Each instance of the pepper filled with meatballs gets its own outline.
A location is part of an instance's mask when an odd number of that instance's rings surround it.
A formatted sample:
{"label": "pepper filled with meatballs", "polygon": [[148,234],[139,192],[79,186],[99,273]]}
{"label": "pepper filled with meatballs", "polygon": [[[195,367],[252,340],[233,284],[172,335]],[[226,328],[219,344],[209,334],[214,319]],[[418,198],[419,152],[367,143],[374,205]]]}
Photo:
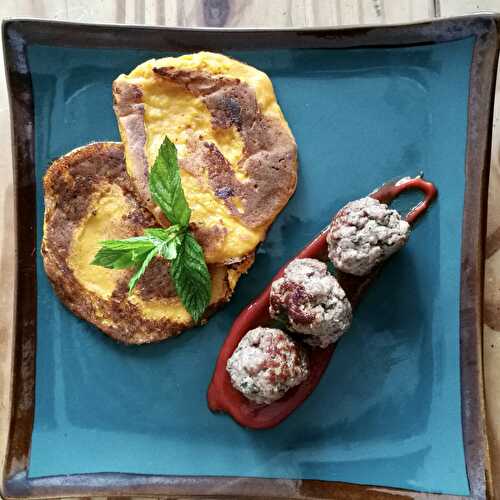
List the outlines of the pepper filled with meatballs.
{"label": "pepper filled with meatballs", "polygon": [[[418,177],[413,179],[404,178],[396,184],[386,185],[371,195],[348,203],[334,216],[329,226],[294,259],[280,270],[272,282],[260,296],[242,312],[233,325],[219,356],[208,394],[209,407],[214,411],[227,411],[242,425],[253,428],[267,428],[278,424],[298,407],[315,388],[327,366],[339,338],[349,330],[353,312],[362,292],[375,276],[382,262],[403,247],[410,235],[410,227],[425,211],[438,193],[434,185]],[[411,189],[419,189],[426,197],[403,218],[396,210],[389,208],[388,203],[402,192]]]}

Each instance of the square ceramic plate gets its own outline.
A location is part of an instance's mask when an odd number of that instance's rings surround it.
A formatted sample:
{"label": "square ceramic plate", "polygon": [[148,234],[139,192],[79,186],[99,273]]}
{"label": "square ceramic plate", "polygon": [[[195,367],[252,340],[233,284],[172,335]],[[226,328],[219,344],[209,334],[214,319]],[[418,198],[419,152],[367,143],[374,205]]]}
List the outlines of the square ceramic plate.
{"label": "square ceramic plate", "polygon": [[[91,25],[15,20],[4,23],[3,34],[12,113],[17,209],[17,286],[12,415],[3,489],[6,497],[33,497],[109,495],[235,496],[305,498],[421,496],[428,492],[485,498],[486,440],[484,435],[481,352],[483,243],[493,87],[498,47],[496,18],[489,16],[474,16],[400,26],[347,29],[222,31]],[[226,53],[268,72],[299,147],[300,172],[297,193],[273,226],[249,274],[243,278],[231,303],[204,326],[160,344],[129,348],[116,344],[89,325],[75,318],[59,303],[46,279],[39,253],[43,212],[42,176],[51,160],[90,141],[119,139],[112,108],[111,83],[115,77],[151,57],[188,53],[204,49]],[[268,431],[243,430],[227,416],[210,414],[206,404],[206,390],[218,351],[232,321],[242,307],[261,290],[277,269],[330,221],[331,215],[349,200],[360,197],[387,180],[421,171],[439,187],[439,199],[415,230],[407,247],[391,260],[359,308],[351,331],[340,341],[326,375],[313,395],[283,425]]]}

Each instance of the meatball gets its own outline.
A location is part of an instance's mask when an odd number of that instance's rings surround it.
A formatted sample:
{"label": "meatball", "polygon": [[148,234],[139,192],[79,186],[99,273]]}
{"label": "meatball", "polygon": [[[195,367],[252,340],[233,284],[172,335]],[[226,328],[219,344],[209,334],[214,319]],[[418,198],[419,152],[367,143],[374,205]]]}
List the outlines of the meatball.
{"label": "meatball", "polygon": [[330,259],[336,268],[346,273],[362,276],[368,273],[377,265],[401,248],[409,238],[410,226],[400,215],[396,210],[390,209],[386,205],[371,197],[366,197],[349,203],[342,208],[332,220],[327,238]]}
{"label": "meatball", "polygon": [[351,306],[343,290],[335,278],[328,271],[326,264],[318,260],[306,258],[293,260],[286,268],[283,277],[273,282],[271,289],[269,310],[271,317],[285,321],[291,331],[304,334],[303,340],[308,344],[324,348],[336,341],[349,328],[352,318]]}
{"label": "meatball", "polygon": [[232,386],[242,393],[246,398],[260,404],[269,404],[281,398],[289,389],[302,383],[309,376],[308,361],[304,349],[280,329],[259,327],[247,332],[228,361],[226,367],[231,379]]}

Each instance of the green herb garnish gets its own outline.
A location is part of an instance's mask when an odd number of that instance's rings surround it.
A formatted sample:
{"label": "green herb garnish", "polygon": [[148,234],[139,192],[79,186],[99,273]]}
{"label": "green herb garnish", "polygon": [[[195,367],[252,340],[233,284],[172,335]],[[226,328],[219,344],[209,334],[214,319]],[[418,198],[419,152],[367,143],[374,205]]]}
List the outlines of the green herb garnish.
{"label": "green herb garnish", "polygon": [[133,290],[149,264],[157,256],[171,261],[170,272],[178,295],[182,303],[196,323],[200,320],[210,301],[211,295],[211,280],[201,247],[190,232],[188,227],[191,213],[182,187],[175,144],[165,137],[149,176],[149,188],[153,199],[173,225],[167,228],[152,228],[143,230],[145,235],[121,240],[107,240],[101,242],[101,247],[91,264],[111,269],[121,269],[133,267],[136,271],[129,282],[129,294]]}

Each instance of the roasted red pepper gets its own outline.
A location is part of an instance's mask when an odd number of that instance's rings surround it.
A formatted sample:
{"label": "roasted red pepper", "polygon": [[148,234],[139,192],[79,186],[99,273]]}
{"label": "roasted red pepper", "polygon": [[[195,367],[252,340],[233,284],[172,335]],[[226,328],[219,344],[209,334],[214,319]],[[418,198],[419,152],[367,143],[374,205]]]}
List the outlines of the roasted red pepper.
{"label": "roasted red pepper", "polygon": [[[291,389],[280,399],[268,405],[259,405],[249,400],[233,387],[225,365],[243,337],[248,331],[259,326],[267,326],[272,322],[268,312],[271,283],[236,319],[221,349],[208,391],[208,405],[211,410],[227,412],[242,426],[255,429],[273,428],[290,415],[313,391],[327,367],[335,348],[336,343],[326,349],[316,348],[308,348],[309,360],[309,377],[299,385]],[[384,185],[370,196],[384,203],[389,203],[404,191],[417,189],[424,193],[424,199],[406,215],[406,221],[412,224],[424,213],[437,195],[437,190],[433,184],[419,177],[411,179],[403,179],[396,183]],[[365,276],[358,277],[340,272],[336,272],[336,277],[350,301],[354,310],[364,290],[378,273],[380,266]],[[313,258],[327,260],[326,229],[294,258]],[[286,264],[277,272],[272,281],[282,277]]]}

